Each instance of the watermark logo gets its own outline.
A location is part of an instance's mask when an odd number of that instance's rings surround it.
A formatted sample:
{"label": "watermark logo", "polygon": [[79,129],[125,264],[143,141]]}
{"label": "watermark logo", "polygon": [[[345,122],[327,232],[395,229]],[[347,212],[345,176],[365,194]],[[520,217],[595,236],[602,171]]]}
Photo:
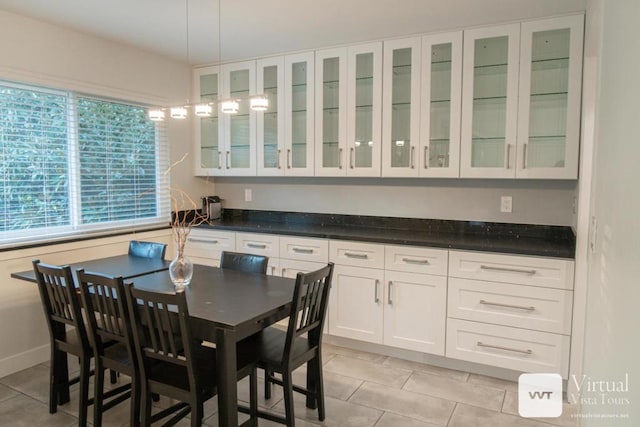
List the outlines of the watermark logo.
{"label": "watermark logo", "polygon": [[562,383],[562,377],[557,374],[523,374],[519,376],[518,387],[519,415],[523,417],[551,418],[561,416],[563,408],[562,399],[563,392]]}

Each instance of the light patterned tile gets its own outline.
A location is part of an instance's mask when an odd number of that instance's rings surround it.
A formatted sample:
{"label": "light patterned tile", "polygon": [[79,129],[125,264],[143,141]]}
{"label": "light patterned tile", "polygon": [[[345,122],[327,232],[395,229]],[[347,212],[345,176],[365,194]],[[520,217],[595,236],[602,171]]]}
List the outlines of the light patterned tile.
{"label": "light patterned tile", "polygon": [[323,358],[327,359],[325,355],[330,354],[340,355],[365,360],[372,362],[376,362],[381,363],[386,359],[386,356],[353,349],[348,348],[334,345],[333,344],[323,343]]}
{"label": "light patterned tile", "polygon": [[394,414],[386,411],[375,426],[376,427],[436,427],[437,425],[402,416]]}
{"label": "light patterned tile", "polygon": [[18,395],[19,395],[19,393],[9,387],[0,384],[0,402],[14,397]]}
{"label": "light patterned tile", "polygon": [[444,377],[424,373],[414,372],[403,388],[405,390],[424,394],[449,400],[464,403],[489,409],[496,411],[500,411],[503,403],[505,391],[503,390],[467,383]]}
{"label": "light patterned tile", "polygon": [[517,392],[518,390],[518,383],[516,382],[501,379],[488,376],[481,375],[475,374],[470,374],[468,380],[469,383],[482,385],[494,388],[502,389],[506,391]]}
{"label": "light patterned tile", "polygon": [[[362,384],[364,380],[349,377],[325,370],[323,371],[324,385],[324,390],[325,396],[328,396],[343,400],[347,400]],[[293,380],[294,384],[306,386],[306,365],[304,365],[295,371],[294,370]]]}
{"label": "light patterned tile", "polygon": [[447,427],[540,427],[549,427],[549,424],[541,423],[537,421],[525,419],[520,417],[464,404],[458,403]]}
{"label": "light patterned tile", "polygon": [[381,364],[368,361],[339,355],[324,365],[325,372],[329,372],[358,379],[387,385],[396,388],[400,388],[404,384],[411,374],[411,370],[399,369],[381,365]]}
{"label": "light patterned tile", "polygon": [[455,406],[455,402],[408,391],[394,389],[378,384],[365,382],[348,401],[354,403],[379,409],[437,425],[445,426]]}
{"label": "light patterned tile", "polygon": [[[557,418],[541,418],[536,420],[554,425],[565,427],[573,427],[577,426],[577,419],[575,415],[578,409],[578,405],[570,404],[563,402],[563,412],[561,416]],[[506,394],[502,409],[502,412],[514,415],[518,415],[518,393],[508,391]]]}
{"label": "light patterned tile", "polygon": [[[49,398],[49,368],[42,365],[36,365],[36,366],[20,371],[5,377],[0,380],[1,383],[33,398],[48,404]],[[71,390],[79,386],[73,385]]]}
{"label": "light patterned tile", "polygon": [[428,373],[436,375],[448,377],[460,381],[467,381],[470,373],[440,367],[418,362],[410,361],[392,357],[388,357],[382,364],[386,366]]}
{"label": "light patterned tile", "polygon": [[30,427],[35,426],[66,427],[78,422],[77,419],[59,410],[56,414],[49,414],[48,407],[49,405],[24,395],[19,395],[12,398],[0,402],[0,427]]}

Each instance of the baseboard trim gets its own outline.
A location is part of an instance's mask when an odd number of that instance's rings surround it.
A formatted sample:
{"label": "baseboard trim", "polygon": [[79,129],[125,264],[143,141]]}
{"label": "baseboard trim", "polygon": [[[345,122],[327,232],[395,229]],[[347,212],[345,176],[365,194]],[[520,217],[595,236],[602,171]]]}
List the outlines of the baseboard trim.
{"label": "baseboard trim", "polygon": [[0,361],[0,378],[28,368],[44,362],[48,361],[50,357],[50,344],[46,344],[17,354],[15,354],[1,360]]}

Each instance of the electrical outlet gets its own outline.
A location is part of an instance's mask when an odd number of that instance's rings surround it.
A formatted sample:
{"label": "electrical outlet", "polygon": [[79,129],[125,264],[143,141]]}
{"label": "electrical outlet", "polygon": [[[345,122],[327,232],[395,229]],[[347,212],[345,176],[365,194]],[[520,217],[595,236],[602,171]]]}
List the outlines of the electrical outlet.
{"label": "electrical outlet", "polygon": [[245,197],[245,202],[251,202],[252,200],[252,189],[245,189],[244,192],[245,192],[244,199]]}
{"label": "electrical outlet", "polygon": [[510,196],[503,196],[501,197],[500,208],[500,212],[507,213],[511,213],[512,211],[512,197]]}

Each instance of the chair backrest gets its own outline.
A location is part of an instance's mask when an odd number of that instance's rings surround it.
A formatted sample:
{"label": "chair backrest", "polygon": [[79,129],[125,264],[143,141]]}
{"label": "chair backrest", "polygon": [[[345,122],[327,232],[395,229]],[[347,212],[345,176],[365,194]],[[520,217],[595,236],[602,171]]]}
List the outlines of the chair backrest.
{"label": "chair backrest", "polygon": [[191,330],[189,324],[189,315],[185,292],[165,293],[154,292],[137,289],[131,284],[125,284],[125,292],[130,318],[132,322],[133,339],[142,378],[150,380],[150,367],[157,361],[173,364],[186,370],[191,390],[199,390],[199,381],[195,371],[193,344]]}
{"label": "chair backrest", "polygon": [[58,266],[45,264],[36,259],[32,263],[45,313],[45,315],[52,339],[64,341],[66,332],[64,325],[69,325],[75,327],[79,342],[85,350],[89,350],[89,342],[83,319],[79,296],[76,290],[70,266]]}
{"label": "chair backrest", "polygon": [[266,274],[268,263],[268,257],[264,256],[249,254],[223,251],[221,255],[220,268],[252,273]]}
{"label": "chair backrest", "polygon": [[130,241],[128,253],[129,255],[146,258],[164,259],[166,251],[167,244],[155,242],[149,242],[132,240]]}
{"label": "chair backrest", "polygon": [[314,272],[297,274],[285,345],[284,352],[286,358],[292,354],[291,350],[295,339],[307,333],[309,341],[313,346],[320,346],[327,309],[334,264],[330,263],[326,266]]}
{"label": "chair backrest", "polygon": [[125,345],[128,350],[130,358],[133,362],[135,356],[133,344],[133,340],[124,290],[123,277],[112,277],[97,273],[86,272],[82,269],[76,272],[82,300],[89,327],[89,339],[96,355],[104,355],[105,344],[114,341]]}

